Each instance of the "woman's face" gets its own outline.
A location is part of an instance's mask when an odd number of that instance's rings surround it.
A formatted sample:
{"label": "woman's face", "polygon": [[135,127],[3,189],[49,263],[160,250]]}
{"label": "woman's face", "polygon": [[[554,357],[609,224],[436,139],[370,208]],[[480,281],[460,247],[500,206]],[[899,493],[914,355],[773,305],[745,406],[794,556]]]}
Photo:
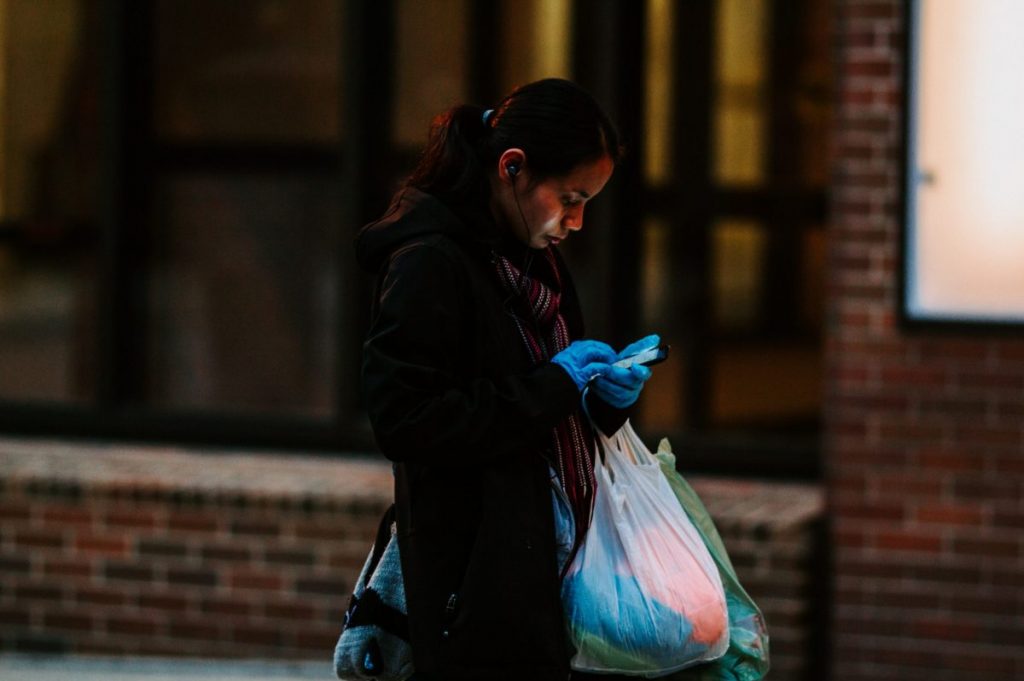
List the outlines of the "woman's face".
{"label": "woman's face", "polygon": [[597,160],[579,165],[567,175],[549,178],[534,182],[530,176],[528,160],[521,165],[521,170],[514,176],[506,175],[496,202],[497,215],[520,241],[532,248],[539,249],[558,244],[570,234],[583,228],[584,205],[602,190],[613,172],[614,163],[606,156]]}

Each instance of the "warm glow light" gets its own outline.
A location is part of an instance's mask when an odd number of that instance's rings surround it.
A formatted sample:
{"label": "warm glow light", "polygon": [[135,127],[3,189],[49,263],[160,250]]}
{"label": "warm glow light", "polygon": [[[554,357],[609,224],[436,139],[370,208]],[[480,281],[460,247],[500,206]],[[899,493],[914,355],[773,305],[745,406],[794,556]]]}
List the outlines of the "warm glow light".
{"label": "warm glow light", "polygon": [[6,13],[7,2],[0,2],[0,220],[5,216],[6,178],[8,174],[7,167],[7,157],[5,153],[5,132],[7,128],[6,104],[7,100],[5,91],[7,67]]}
{"label": "warm glow light", "polygon": [[[466,34],[457,27],[464,23],[467,10],[466,0],[436,0],[426,3],[416,0],[401,0],[398,6],[397,74],[395,95],[394,140],[400,145],[416,149],[423,144],[433,116],[466,99]],[[436,31],[424,31],[423,26],[449,26],[452,30]]]}
{"label": "warm glow light", "polygon": [[1024,24],[1024,4],[1018,0],[974,0],[967,2],[920,0],[916,81],[916,149],[910,165],[912,176],[908,221],[910,232],[908,306],[912,315],[956,319],[1024,320],[1024,118],[1020,115],[1024,108],[1024,44],[1018,31]]}
{"label": "warm glow light", "polygon": [[672,36],[674,29],[674,0],[648,0],[646,57],[645,120],[646,135],[645,142],[645,173],[648,181],[653,185],[666,185],[670,175],[670,151],[672,143],[670,113],[671,115],[673,64]]}
{"label": "warm glow light", "polygon": [[764,180],[764,107],[762,91],[764,80],[766,10],[764,0],[720,0],[716,5],[716,83],[717,91],[715,113],[715,177],[719,183],[748,186]]}
{"label": "warm glow light", "polygon": [[535,15],[536,19],[535,30],[536,78],[555,76],[569,77],[570,42],[572,33],[570,26],[570,0],[536,0]]}

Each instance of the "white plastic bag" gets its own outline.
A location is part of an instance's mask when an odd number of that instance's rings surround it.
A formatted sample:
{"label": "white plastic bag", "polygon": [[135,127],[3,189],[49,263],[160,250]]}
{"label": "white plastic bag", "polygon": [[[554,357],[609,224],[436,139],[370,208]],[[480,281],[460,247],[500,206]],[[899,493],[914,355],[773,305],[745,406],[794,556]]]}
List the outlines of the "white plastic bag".
{"label": "white plastic bag", "polygon": [[653,456],[628,422],[610,439],[598,433],[597,490],[592,525],[562,584],[562,596],[570,637],[577,651],[571,662],[573,669],[599,673],[615,673],[651,677],[660,676],[723,656],[729,645],[729,622],[725,596],[718,570],[701,537],[685,513]]}

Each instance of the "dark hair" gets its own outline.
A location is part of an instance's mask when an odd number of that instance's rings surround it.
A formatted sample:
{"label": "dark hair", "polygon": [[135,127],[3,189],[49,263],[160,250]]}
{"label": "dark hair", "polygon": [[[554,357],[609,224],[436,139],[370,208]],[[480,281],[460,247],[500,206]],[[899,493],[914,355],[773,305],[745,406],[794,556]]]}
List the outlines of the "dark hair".
{"label": "dark hair", "polygon": [[489,194],[487,174],[507,148],[521,148],[526,156],[526,164],[533,179],[538,180],[567,174],[581,164],[607,156],[616,164],[622,155],[617,129],[590,93],[571,81],[551,78],[537,81],[518,87],[505,97],[484,120],[485,107],[471,105],[455,106],[433,120],[428,143],[416,168],[405,184],[442,197],[460,200],[485,199]]}

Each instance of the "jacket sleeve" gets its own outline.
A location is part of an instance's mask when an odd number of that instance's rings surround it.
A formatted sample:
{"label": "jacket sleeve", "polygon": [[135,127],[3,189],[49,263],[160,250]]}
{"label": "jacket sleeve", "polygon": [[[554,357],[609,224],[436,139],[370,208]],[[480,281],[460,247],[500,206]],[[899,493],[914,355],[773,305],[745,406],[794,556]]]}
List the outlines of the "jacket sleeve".
{"label": "jacket sleeve", "polygon": [[589,390],[586,395],[586,406],[592,421],[606,436],[610,437],[619,430],[632,415],[635,409],[635,404],[623,409],[616,408],[606,403]]}
{"label": "jacket sleeve", "polygon": [[471,313],[465,309],[464,276],[460,276],[460,267],[444,251],[422,243],[403,248],[393,256],[382,281],[376,314],[364,345],[362,379],[369,417],[382,452],[391,460],[437,465],[479,464],[501,457],[527,445],[543,442],[552,427],[578,405],[579,393],[569,374],[555,364],[545,364],[526,374],[514,374],[494,379],[482,377],[467,378],[458,370],[462,344],[473,340],[463,333]]}

